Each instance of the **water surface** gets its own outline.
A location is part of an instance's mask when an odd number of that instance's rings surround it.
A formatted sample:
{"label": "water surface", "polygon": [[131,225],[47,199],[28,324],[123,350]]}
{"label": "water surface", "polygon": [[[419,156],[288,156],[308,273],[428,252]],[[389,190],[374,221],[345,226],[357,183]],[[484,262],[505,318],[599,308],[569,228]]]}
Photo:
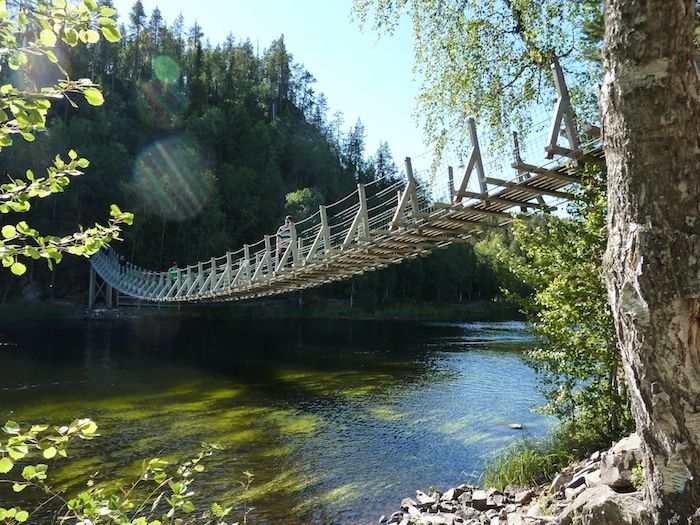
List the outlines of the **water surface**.
{"label": "water surface", "polygon": [[[225,449],[211,459],[208,470],[197,483],[202,499],[242,505],[244,494],[238,482],[249,469],[256,476],[246,497],[255,508],[247,518],[254,523],[375,523],[379,515],[396,510],[402,498],[430,485],[443,488],[477,480],[485,459],[524,434],[538,436],[546,433],[548,421],[529,409],[541,402],[532,371],[523,364],[521,353],[531,342],[520,322],[452,324],[401,322],[316,321],[208,321],[189,319],[136,319],[132,320],[86,321],[0,326],[0,352],[3,364],[0,385],[0,419],[11,417],[22,422],[64,424],[80,416],[97,420],[102,436],[87,446],[67,469],[56,465],[58,477],[79,485],[95,470],[127,475],[137,472],[142,459],[158,456],[176,461],[195,454],[203,441],[220,443]],[[508,430],[508,423],[524,423],[525,432]]]}

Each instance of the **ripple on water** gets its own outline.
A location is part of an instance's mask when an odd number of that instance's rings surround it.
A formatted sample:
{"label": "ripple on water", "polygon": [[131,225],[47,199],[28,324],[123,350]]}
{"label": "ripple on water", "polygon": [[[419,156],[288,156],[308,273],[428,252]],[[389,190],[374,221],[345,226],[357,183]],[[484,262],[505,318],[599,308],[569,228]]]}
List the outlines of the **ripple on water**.
{"label": "ripple on water", "polygon": [[[244,504],[256,507],[249,518],[257,523],[289,523],[288,508],[300,522],[323,523],[369,522],[396,507],[401,498],[429,485],[444,487],[468,481],[490,454],[523,436],[506,428],[514,420],[525,425],[528,435],[542,435],[547,430],[547,419],[529,410],[540,401],[533,374],[522,362],[521,353],[532,341],[520,323],[356,323],[345,322],[209,323],[168,319],[91,324],[46,325],[45,332],[23,330],[21,326],[0,332],[0,348],[9,384],[4,384],[0,412],[24,421],[62,423],[77,417],[91,417],[99,423],[102,436],[78,450],[76,459],[56,471],[57,478],[78,487],[96,470],[132,475],[138,472],[144,457],[160,456],[175,462],[196,455],[202,441],[217,441],[225,448],[208,460],[208,471],[199,481],[202,504],[217,500],[236,506],[239,514]],[[255,476],[247,492],[240,484],[249,469]]]}

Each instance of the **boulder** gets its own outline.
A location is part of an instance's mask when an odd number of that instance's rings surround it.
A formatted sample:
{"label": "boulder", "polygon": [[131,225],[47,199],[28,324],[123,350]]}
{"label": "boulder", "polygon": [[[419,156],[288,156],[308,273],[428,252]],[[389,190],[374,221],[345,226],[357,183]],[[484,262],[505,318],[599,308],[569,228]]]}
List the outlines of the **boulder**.
{"label": "boulder", "polygon": [[526,525],[524,520],[521,515],[514,513],[512,513],[507,515],[507,525]]}
{"label": "boulder", "polygon": [[458,500],[463,506],[467,507],[471,507],[471,502],[473,497],[473,493],[471,492],[465,492],[458,496]]}
{"label": "boulder", "polygon": [[429,506],[435,504],[439,499],[439,494],[437,494],[437,498],[435,495],[427,495],[421,491],[417,490],[416,493],[416,499],[420,505]]}
{"label": "boulder", "polygon": [[641,458],[638,451],[626,451],[619,454],[615,454],[610,452],[606,453],[601,460],[600,475],[601,482],[620,491],[625,491],[634,490],[631,480],[632,470]]}
{"label": "boulder", "polygon": [[606,485],[600,485],[585,490],[552,522],[556,525],[644,525],[649,522],[649,517],[642,501],[633,495],[625,494],[619,494]]}
{"label": "boulder", "polygon": [[412,498],[406,497],[408,498],[404,498],[401,502],[401,507],[403,510],[407,510],[410,506],[416,507],[417,505],[416,500],[415,502]]}
{"label": "boulder", "polygon": [[454,525],[456,516],[453,514],[437,514],[433,515],[424,515],[419,519],[418,523],[425,525]]}
{"label": "boulder", "polygon": [[516,504],[523,505],[527,505],[531,501],[534,496],[534,492],[530,489],[525,489],[527,490],[520,491],[515,494],[514,501]]}
{"label": "boulder", "polygon": [[487,509],[487,496],[485,490],[474,490],[471,495],[471,506],[476,509],[482,511]]}
{"label": "boulder", "polygon": [[574,499],[587,488],[585,484],[582,483],[572,488],[568,487],[564,490],[565,499],[570,500]]}
{"label": "boulder", "polygon": [[456,511],[456,515],[464,519],[465,520],[469,520],[478,519],[480,515],[480,512],[470,507],[466,507]]}
{"label": "boulder", "polygon": [[599,468],[585,475],[585,482],[587,487],[592,487],[601,484],[601,473]]}
{"label": "boulder", "polygon": [[641,441],[639,437],[636,433],[632,433],[627,437],[622,439],[615,444],[612,448],[612,452],[615,454],[620,454],[626,452],[637,451],[641,451]]}
{"label": "boulder", "polygon": [[559,494],[566,485],[572,480],[573,476],[573,471],[565,471],[560,473],[555,477],[550,486],[549,492],[554,495]]}
{"label": "boulder", "polygon": [[457,497],[462,493],[456,488],[451,488],[441,495],[440,500],[443,501],[452,501],[457,499]]}

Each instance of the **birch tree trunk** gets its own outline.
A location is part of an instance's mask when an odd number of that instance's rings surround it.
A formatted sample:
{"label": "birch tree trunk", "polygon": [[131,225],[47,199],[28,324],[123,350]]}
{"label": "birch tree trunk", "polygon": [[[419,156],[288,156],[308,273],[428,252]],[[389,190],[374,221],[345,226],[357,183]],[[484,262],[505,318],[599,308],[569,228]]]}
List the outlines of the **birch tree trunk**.
{"label": "birch tree trunk", "polygon": [[695,0],[606,0],[606,31],[603,58],[605,75],[601,96],[605,149],[608,169],[609,237],[606,259],[606,276],[636,423],[644,446],[647,502],[656,523],[700,523],[700,108],[698,75],[694,65],[692,41]]}

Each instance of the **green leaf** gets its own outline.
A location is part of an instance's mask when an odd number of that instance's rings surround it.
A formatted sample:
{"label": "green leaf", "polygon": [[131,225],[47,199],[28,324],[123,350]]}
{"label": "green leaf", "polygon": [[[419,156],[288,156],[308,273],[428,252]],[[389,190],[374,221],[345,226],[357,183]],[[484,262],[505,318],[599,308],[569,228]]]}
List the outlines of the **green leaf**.
{"label": "green leaf", "polygon": [[99,40],[99,33],[96,31],[91,29],[86,31],[86,39],[87,43],[97,43]]}
{"label": "green leaf", "polygon": [[0,473],[3,474],[7,473],[13,468],[14,464],[14,463],[11,459],[7,457],[3,457],[0,461]]}
{"label": "green leaf", "polygon": [[53,31],[45,29],[40,32],[40,37],[39,37],[41,44],[47,47],[54,47],[56,44],[57,38]]}
{"label": "green leaf", "polygon": [[121,39],[121,35],[119,31],[116,27],[112,26],[102,26],[101,31],[106,40],[113,43],[117,42]]}
{"label": "green leaf", "polygon": [[1,232],[4,239],[8,239],[13,238],[17,235],[17,231],[15,227],[12,225],[6,225],[2,227]]}
{"label": "green leaf", "polygon": [[46,449],[45,449],[42,454],[45,459],[50,459],[56,456],[58,450],[54,447],[50,447]]}
{"label": "green leaf", "polygon": [[101,7],[99,12],[101,17],[110,17],[117,13],[117,10],[113,8],[106,6],[102,6],[104,7]]}
{"label": "green leaf", "polygon": [[91,11],[96,11],[98,7],[96,1],[94,0],[83,0],[84,5]]}
{"label": "green leaf", "polygon": [[19,262],[15,262],[10,268],[10,270],[14,275],[19,276],[23,275],[26,271],[26,266],[23,264]]}
{"label": "green leaf", "polygon": [[64,30],[63,41],[67,44],[71,46],[75,46],[78,42],[78,32],[71,28],[69,28]]}
{"label": "green leaf", "polygon": [[104,100],[102,93],[96,88],[87,88],[83,93],[86,99],[89,104],[95,106],[99,106],[103,104]]}
{"label": "green leaf", "polygon": [[71,160],[75,160],[77,158],[77,154],[74,150],[70,150],[68,153],[68,155]]}
{"label": "green leaf", "polygon": [[29,485],[26,483],[14,483],[12,487],[13,491],[17,493],[22,491]]}
{"label": "green leaf", "polygon": [[15,519],[18,523],[22,523],[24,522],[28,519],[29,515],[30,514],[26,511],[20,511],[15,514]]}
{"label": "green leaf", "polygon": [[8,420],[2,429],[5,433],[10,434],[19,434],[20,428],[19,424],[14,421],[10,420]]}

